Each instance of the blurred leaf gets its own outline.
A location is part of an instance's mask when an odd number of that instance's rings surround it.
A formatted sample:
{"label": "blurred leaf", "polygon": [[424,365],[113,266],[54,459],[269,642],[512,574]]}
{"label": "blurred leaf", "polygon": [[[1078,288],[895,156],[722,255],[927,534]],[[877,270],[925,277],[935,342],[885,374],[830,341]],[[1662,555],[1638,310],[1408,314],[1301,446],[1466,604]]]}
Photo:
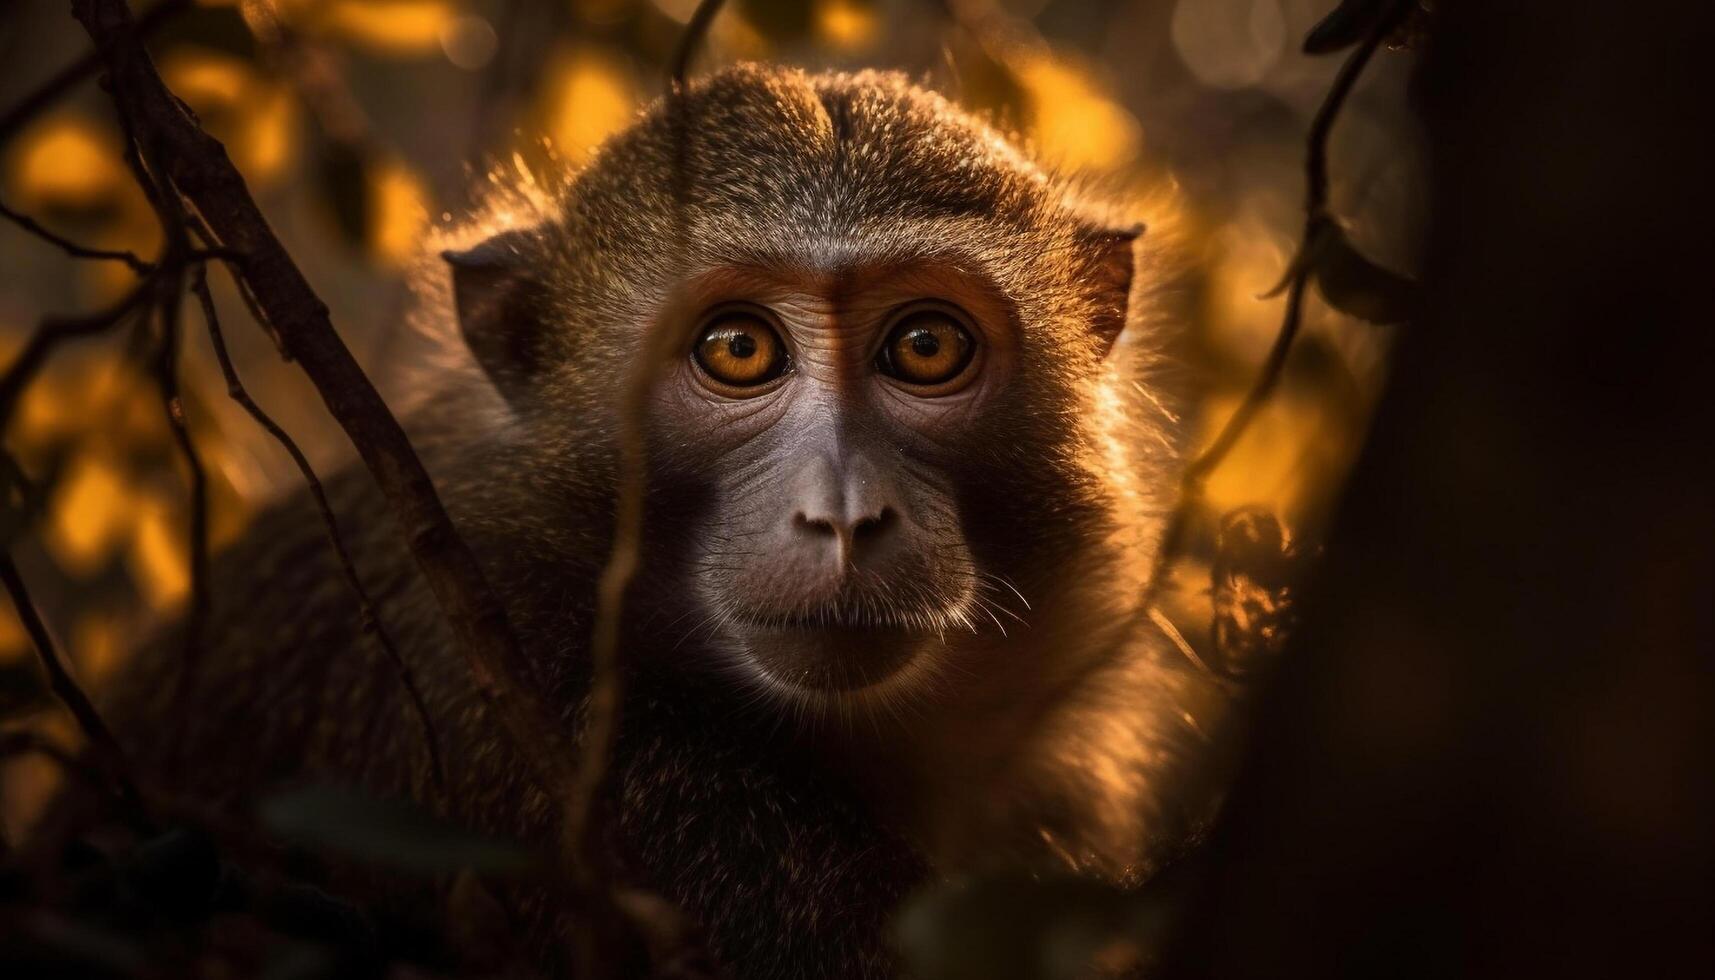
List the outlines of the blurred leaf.
{"label": "blurred leaf", "polygon": [[44,542],[58,565],[71,575],[90,574],[103,564],[130,532],[135,502],[123,475],[106,459],[87,455],[72,463],[47,510]]}
{"label": "blurred leaf", "polygon": [[1032,133],[1046,158],[1073,170],[1115,170],[1135,160],[1143,136],[1137,120],[1121,105],[1113,100],[1088,67],[1071,58],[1042,54],[1009,59],[1017,81],[1029,95],[1032,112]]}
{"label": "blurred leaf", "polygon": [[226,5],[198,3],[184,14],[173,18],[159,30],[159,40],[154,43],[163,48],[178,42],[186,42],[255,62],[257,55],[257,45],[254,36],[244,21],[237,3]]}
{"label": "blurred leaf", "polygon": [[110,217],[118,210],[120,194],[129,179],[121,162],[119,141],[107,130],[79,114],[64,111],[44,119],[21,135],[12,154],[8,183],[18,207],[39,212],[37,217],[64,217],[89,221]]}
{"label": "blurred leaf", "polygon": [[813,4],[802,0],[740,0],[738,7],[745,20],[770,41],[791,43],[805,39],[811,32],[814,26]]}
{"label": "blurred leaf", "polygon": [[369,245],[374,255],[383,263],[394,266],[403,265],[418,256],[428,224],[428,196],[423,180],[407,165],[397,160],[383,160],[371,169]]}
{"label": "blurred leaf", "polygon": [[459,13],[453,5],[439,0],[336,0],[331,3],[319,4],[309,10],[305,18],[314,30],[348,42],[373,54],[394,57],[418,57],[442,53],[442,37],[450,31]]}
{"label": "blurred leaf", "polygon": [[1306,239],[1278,283],[1258,298],[1272,298],[1285,292],[1298,277],[1309,272],[1328,304],[1341,312],[1375,324],[1394,324],[1408,319],[1415,301],[1417,286],[1414,281],[1373,263],[1354,248],[1343,230],[1333,219],[1324,218],[1315,222],[1307,233]]}
{"label": "blurred leaf", "polygon": [[328,786],[315,786],[277,794],[263,801],[260,807],[261,822],[273,833],[297,845],[326,850],[405,871],[426,874],[450,873],[468,869],[477,873],[515,874],[526,870],[535,862],[531,852],[521,845],[458,827],[407,801],[378,799],[354,790]]}
{"label": "blurred leaf", "polygon": [[1394,324],[1408,319],[1415,303],[1417,285],[1414,281],[1375,264],[1356,250],[1342,230],[1328,221],[1329,230],[1315,260],[1314,272],[1317,284],[1325,300],[1337,310],[1375,324]]}
{"label": "blurred leaf", "polygon": [[1149,961],[1165,920],[1163,906],[1149,897],[1086,878],[1069,877],[1042,879],[1003,877],[957,883],[928,891],[908,901],[895,922],[896,936],[912,977],[924,980],[1055,980],[1110,975],[1130,975]]}
{"label": "blurred leaf", "polygon": [[367,160],[359,149],[348,143],[330,140],[325,145],[319,156],[318,190],[333,219],[342,238],[355,246],[362,247],[370,240],[369,225],[372,214]]}
{"label": "blurred leaf", "polygon": [[196,111],[205,128],[224,143],[249,181],[266,185],[280,175],[290,158],[297,119],[296,103],[288,86],[271,77],[249,61],[217,51],[186,44],[173,48],[160,59],[161,73],[173,91]]}
{"label": "blurred leaf", "polygon": [[29,714],[49,705],[53,700],[47,687],[46,679],[39,664],[33,655],[25,656],[10,656],[0,661],[0,720],[9,720],[22,715]]}
{"label": "blurred leaf", "polygon": [[1390,8],[1399,0],[1343,0],[1339,7],[1317,24],[1306,36],[1303,46],[1304,53],[1315,55],[1334,53],[1356,44],[1369,34],[1378,22],[1388,15]]}
{"label": "blurred leaf", "polygon": [[131,546],[127,556],[138,588],[153,608],[163,610],[173,607],[188,595],[190,587],[190,563],[187,525],[184,517],[174,506],[155,499],[145,498],[138,502],[133,513],[135,523],[131,535]]}
{"label": "blurred leaf", "polygon": [[567,161],[582,161],[607,137],[634,121],[640,99],[630,66],[623,52],[604,47],[581,46],[555,59],[550,72],[550,79],[544,87],[547,104],[547,131],[556,149]]}

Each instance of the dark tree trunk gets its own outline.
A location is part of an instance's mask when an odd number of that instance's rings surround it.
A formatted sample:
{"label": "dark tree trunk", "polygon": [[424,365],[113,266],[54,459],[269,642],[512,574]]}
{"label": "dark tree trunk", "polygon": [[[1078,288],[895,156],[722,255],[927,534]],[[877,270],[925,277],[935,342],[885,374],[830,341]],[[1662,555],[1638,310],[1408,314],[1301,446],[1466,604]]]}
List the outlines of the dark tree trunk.
{"label": "dark tree trunk", "polygon": [[1434,228],[1427,248],[1425,304],[1398,348],[1393,381],[1339,513],[1305,623],[1264,703],[1250,760],[1212,843],[1209,872],[1175,961],[1181,975],[1486,976],[1715,976],[1715,683],[1715,342],[1711,127],[1707,109],[1715,18],[1705,2],[1664,3],[1443,3],[1418,88],[1432,155]]}

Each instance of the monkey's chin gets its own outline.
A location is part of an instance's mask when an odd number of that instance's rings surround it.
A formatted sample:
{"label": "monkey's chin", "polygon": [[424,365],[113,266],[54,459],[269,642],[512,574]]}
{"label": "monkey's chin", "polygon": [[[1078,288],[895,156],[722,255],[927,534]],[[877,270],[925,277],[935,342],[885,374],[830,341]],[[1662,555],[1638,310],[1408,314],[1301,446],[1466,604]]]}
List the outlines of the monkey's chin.
{"label": "monkey's chin", "polygon": [[933,636],[900,628],[861,628],[845,626],[769,626],[749,626],[742,631],[741,641],[745,654],[772,687],[810,695],[835,696],[857,693],[903,679],[924,654],[926,646],[937,642]]}

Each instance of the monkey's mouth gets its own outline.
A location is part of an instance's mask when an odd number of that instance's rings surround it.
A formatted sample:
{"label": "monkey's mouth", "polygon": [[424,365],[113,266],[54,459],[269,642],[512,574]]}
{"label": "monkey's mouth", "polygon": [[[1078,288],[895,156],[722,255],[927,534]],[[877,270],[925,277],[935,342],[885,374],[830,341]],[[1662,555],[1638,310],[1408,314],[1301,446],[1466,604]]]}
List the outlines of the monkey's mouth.
{"label": "monkey's mouth", "polygon": [[926,645],[938,642],[936,634],[899,622],[851,617],[811,615],[742,622],[736,629],[746,654],[770,681],[787,687],[818,692],[851,692],[879,684],[892,678],[918,657]]}

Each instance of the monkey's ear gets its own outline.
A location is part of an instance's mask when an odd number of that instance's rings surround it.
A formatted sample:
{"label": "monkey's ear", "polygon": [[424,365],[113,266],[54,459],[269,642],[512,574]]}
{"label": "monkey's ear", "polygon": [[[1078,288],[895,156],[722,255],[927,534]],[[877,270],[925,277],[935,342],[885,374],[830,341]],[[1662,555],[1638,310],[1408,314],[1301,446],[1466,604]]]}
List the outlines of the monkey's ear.
{"label": "monkey's ear", "polygon": [[443,251],[442,258],[451,266],[455,306],[462,336],[475,358],[503,395],[511,400],[540,365],[542,330],[540,286],[529,273],[533,233],[525,228],[502,232],[468,249]]}
{"label": "monkey's ear", "polygon": [[1146,229],[1142,223],[1122,228],[1092,227],[1082,233],[1085,243],[1094,253],[1094,283],[1097,288],[1097,307],[1090,326],[1098,339],[1100,354],[1105,357],[1112,348],[1128,321],[1130,295],[1136,261],[1136,244]]}

